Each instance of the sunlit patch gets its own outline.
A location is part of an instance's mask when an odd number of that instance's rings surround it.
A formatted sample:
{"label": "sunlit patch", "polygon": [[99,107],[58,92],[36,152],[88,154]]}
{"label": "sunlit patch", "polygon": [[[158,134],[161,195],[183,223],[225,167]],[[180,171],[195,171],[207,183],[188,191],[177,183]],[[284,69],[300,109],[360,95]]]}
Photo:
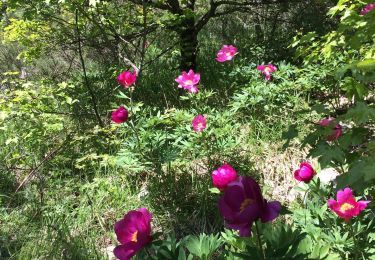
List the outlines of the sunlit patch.
{"label": "sunlit patch", "polygon": [[240,208],[240,212],[241,212],[248,206],[254,203],[254,200],[247,198],[241,203]]}

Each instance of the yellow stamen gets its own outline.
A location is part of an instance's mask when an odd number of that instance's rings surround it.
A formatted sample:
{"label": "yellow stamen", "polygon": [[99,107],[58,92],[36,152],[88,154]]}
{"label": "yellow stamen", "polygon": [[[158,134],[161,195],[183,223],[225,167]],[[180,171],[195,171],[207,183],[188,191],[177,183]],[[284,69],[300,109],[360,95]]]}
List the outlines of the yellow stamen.
{"label": "yellow stamen", "polygon": [[345,203],[341,205],[340,210],[341,212],[345,213],[346,211],[354,208],[354,206],[348,203]]}
{"label": "yellow stamen", "polygon": [[241,203],[240,208],[240,212],[241,212],[248,206],[253,203],[254,203],[254,200],[247,198]]}
{"label": "yellow stamen", "polygon": [[271,71],[270,67],[266,66],[264,70],[264,71],[268,72]]}
{"label": "yellow stamen", "polygon": [[136,231],[132,234],[131,239],[132,242],[137,242],[137,239],[138,231]]}
{"label": "yellow stamen", "polygon": [[185,83],[185,85],[192,85],[193,83],[193,81],[191,80],[186,80]]}

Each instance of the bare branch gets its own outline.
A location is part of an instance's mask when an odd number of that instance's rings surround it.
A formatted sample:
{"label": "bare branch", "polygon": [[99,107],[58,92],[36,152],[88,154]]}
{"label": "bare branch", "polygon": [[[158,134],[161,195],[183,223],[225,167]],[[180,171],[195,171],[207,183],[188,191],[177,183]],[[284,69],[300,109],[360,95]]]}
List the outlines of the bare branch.
{"label": "bare branch", "polygon": [[164,10],[172,11],[172,6],[161,3],[159,1],[155,1],[139,0],[127,0],[134,4],[139,5],[144,5],[142,4],[146,3],[151,6],[159,9]]}
{"label": "bare branch", "polygon": [[103,128],[104,124],[99,114],[97,102],[95,94],[92,88],[91,87],[89,80],[87,76],[86,68],[83,56],[82,49],[80,32],[78,22],[78,9],[76,9],[75,21],[76,23],[76,29],[78,41],[78,51],[83,71],[83,73],[85,85],[88,90],[91,97],[92,102],[94,111],[98,121],[99,125]]}
{"label": "bare branch", "polygon": [[287,0],[263,0],[243,1],[243,2],[227,0],[224,0],[214,3],[219,6],[221,5],[240,6],[256,6],[274,4],[278,4],[287,2]]}
{"label": "bare branch", "polygon": [[[261,0],[245,1],[241,2],[237,1],[225,0],[215,2],[215,0],[210,0],[210,7],[208,11],[200,18],[196,24],[197,33],[204,27],[211,18],[225,15],[236,12],[246,12],[253,11],[248,7],[255,6],[286,3],[289,0]],[[217,9],[222,6],[230,8],[226,10],[218,13]]]}
{"label": "bare branch", "polygon": [[9,207],[12,202],[14,198],[14,195],[24,186],[25,186],[28,181],[31,180],[34,175],[38,172],[39,168],[45,164],[47,162],[53,159],[68,143],[70,139],[70,134],[68,134],[64,142],[56,148],[45,155],[44,157],[38,165],[30,171],[27,175],[18,186],[15,191],[13,195],[8,203],[7,207]]}

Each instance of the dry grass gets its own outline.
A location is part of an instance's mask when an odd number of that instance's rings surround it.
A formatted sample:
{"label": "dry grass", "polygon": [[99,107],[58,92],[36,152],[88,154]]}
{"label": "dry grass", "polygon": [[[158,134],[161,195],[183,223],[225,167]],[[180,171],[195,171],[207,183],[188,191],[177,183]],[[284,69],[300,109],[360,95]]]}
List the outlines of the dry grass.
{"label": "dry grass", "polygon": [[263,175],[265,188],[267,197],[272,198],[272,200],[277,200],[284,204],[289,204],[297,198],[298,194],[293,188],[295,186],[299,184],[294,178],[294,171],[298,168],[301,161],[305,160],[308,152],[307,149],[302,150],[295,147],[290,147],[283,151],[281,143],[263,143],[260,147],[260,153],[254,156],[252,159],[255,163],[255,168]]}

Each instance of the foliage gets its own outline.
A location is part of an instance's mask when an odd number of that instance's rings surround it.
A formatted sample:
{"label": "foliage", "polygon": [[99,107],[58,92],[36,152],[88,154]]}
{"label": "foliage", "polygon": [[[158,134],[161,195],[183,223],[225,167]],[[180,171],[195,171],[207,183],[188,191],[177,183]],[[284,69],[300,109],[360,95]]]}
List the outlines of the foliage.
{"label": "foliage", "polygon": [[[276,1],[272,4],[267,1],[236,1],[96,1],[44,1],[7,0],[0,3],[1,30],[0,61],[0,226],[0,259],[108,259],[117,243],[112,225],[128,211],[145,206],[153,213],[153,241],[136,255],[136,259],[373,259],[375,242],[373,205],[375,174],[374,106],[375,52],[374,44],[375,10],[360,16],[364,1],[354,0],[326,1]],[[274,186],[287,190],[292,189],[293,161],[310,159],[316,171],[322,173],[330,166],[339,174],[333,181],[324,184],[320,176],[312,178],[311,183],[295,185],[295,199],[287,198],[280,217],[273,223],[254,223],[251,237],[240,237],[234,230],[224,229],[225,223],[219,215],[218,201],[221,191],[212,187],[211,172],[225,162],[245,176],[251,176],[260,183],[267,199],[274,198]],[[371,201],[363,212],[348,222],[338,218],[328,207],[327,199],[336,197],[337,191],[348,185],[361,200]],[[178,89],[175,79],[187,65],[202,75],[198,94],[191,94]],[[260,151],[283,145],[284,150],[295,149],[300,157],[278,162],[278,157],[268,158]],[[234,44],[239,52],[231,60],[220,64],[213,58],[223,44]],[[136,83],[125,90],[116,83],[116,76],[125,70],[138,73]],[[110,115],[120,104],[129,110],[129,119],[123,124],[110,123]],[[334,129],[321,124],[321,119],[334,116],[342,131],[337,139],[328,140]],[[257,65],[271,63],[278,67],[268,82],[257,69]],[[193,131],[192,120],[196,115],[204,115],[208,126],[201,132]],[[289,49],[285,48],[297,32]],[[287,173],[280,171],[281,167],[288,168]]]}
{"label": "foliage", "polygon": [[337,30],[320,37],[311,33],[295,39],[293,46],[298,46],[296,54],[306,56],[305,63],[315,63],[334,66],[335,69],[331,72],[337,81],[330,89],[331,95],[345,94],[347,98],[346,103],[337,99],[336,104],[326,108],[324,113],[336,116],[338,121],[342,121],[346,130],[344,136],[334,143],[328,143],[320,138],[328,133],[320,129],[306,138],[305,143],[317,147],[309,153],[319,159],[323,167],[330,165],[338,167],[343,174],[338,180],[340,187],[351,186],[360,191],[373,185],[372,169],[373,167],[370,158],[374,156],[371,146],[373,142],[374,107],[372,103],[373,87],[370,83],[374,81],[373,74],[373,57],[375,45],[372,37],[375,20],[373,15],[360,15],[359,10],[362,2],[352,1],[339,1],[339,3],[328,12],[333,16],[342,16]]}

